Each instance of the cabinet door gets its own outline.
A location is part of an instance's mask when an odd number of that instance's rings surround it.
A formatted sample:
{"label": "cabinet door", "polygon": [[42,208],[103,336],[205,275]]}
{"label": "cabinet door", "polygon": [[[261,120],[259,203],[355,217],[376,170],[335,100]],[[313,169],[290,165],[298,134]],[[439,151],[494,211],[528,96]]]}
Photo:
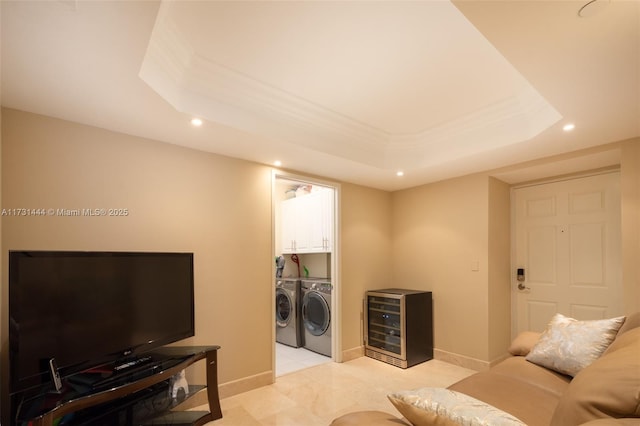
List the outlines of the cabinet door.
{"label": "cabinet door", "polygon": [[333,214],[333,191],[326,190],[283,201],[281,211],[281,227],[282,249],[284,253],[311,253],[332,252]]}
{"label": "cabinet door", "polygon": [[310,241],[310,228],[313,223],[313,219],[311,212],[309,195],[305,195],[294,199],[293,198],[295,207],[294,211],[295,217],[293,221],[295,230],[295,253],[307,253],[313,251]]}
{"label": "cabinet door", "polygon": [[282,249],[284,253],[296,253],[296,228],[297,214],[296,212],[297,204],[295,203],[296,199],[284,200],[281,205],[281,227]]}
{"label": "cabinet door", "polygon": [[334,190],[328,190],[320,192],[321,205],[320,210],[320,221],[322,229],[324,251],[329,252],[333,251],[333,235],[334,213]]}
{"label": "cabinet door", "polygon": [[328,190],[324,191],[320,191],[309,195],[307,208],[310,210],[307,212],[309,220],[309,248],[315,252],[332,252],[333,214],[333,191]]}
{"label": "cabinet door", "polygon": [[282,249],[284,253],[302,253],[311,251],[309,241],[309,233],[310,219],[308,213],[308,203],[307,196],[303,196],[286,200],[282,202],[281,215],[281,227]]}
{"label": "cabinet door", "polygon": [[309,249],[315,252],[321,252],[326,251],[324,229],[322,221],[322,196],[323,192],[317,192],[305,196],[307,202],[305,214],[308,218],[309,244]]}

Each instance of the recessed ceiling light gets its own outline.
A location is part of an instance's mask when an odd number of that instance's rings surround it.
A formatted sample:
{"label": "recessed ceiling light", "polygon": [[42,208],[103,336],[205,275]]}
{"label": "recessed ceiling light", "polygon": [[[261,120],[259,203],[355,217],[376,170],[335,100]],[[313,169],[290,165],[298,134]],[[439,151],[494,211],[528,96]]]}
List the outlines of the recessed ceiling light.
{"label": "recessed ceiling light", "polygon": [[194,118],[191,120],[191,124],[194,126],[198,127],[202,125],[203,123],[203,121],[199,118]]}
{"label": "recessed ceiling light", "polygon": [[574,130],[575,126],[575,124],[571,123],[569,123],[565,125],[564,124],[563,129],[566,133],[567,132]]}
{"label": "recessed ceiling light", "polygon": [[396,174],[399,178],[400,177],[404,176],[404,172],[402,171],[397,171]]}
{"label": "recessed ceiling light", "polygon": [[273,162],[274,166],[278,167],[282,166],[282,162],[279,160],[277,160]]}

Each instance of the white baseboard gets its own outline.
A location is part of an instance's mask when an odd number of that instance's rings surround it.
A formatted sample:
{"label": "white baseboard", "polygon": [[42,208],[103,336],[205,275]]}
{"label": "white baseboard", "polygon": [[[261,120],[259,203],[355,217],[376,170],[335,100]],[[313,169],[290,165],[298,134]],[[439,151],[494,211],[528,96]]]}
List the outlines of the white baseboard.
{"label": "white baseboard", "polygon": [[[273,383],[273,375],[271,370],[266,372],[218,385],[219,398],[222,399],[268,385]],[[191,409],[208,403],[206,389],[204,389],[194,395],[181,404],[175,409],[184,410]]]}
{"label": "white baseboard", "polygon": [[434,349],[434,359],[440,360],[448,363],[477,371],[484,371],[490,369],[491,363],[487,361],[480,360],[462,355],[449,352],[438,349]]}
{"label": "white baseboard", "polygon": [[233,381],[221,384],[219,386],[220,399],[222,399],[245,392],[251,390],[274,383],[273,378],[274,377],[273,372],[270,370],[256,375],[250,376]]}
{"label": "white baseboard", "polygon": [[506,359],[511,357],[512,355],[507,352],[506,351],[503,355],[495,359],[490,362],[490,367],[492,367],[505,360]]}
{"label": "white baseboard", "polygon": [[364,356],[364,346],[359,346],[354,348],[346,350],[342,352],[342,362],[345,362],[353,360],[361,357]]}
{"label": "white baseboard", "polygon": [[[484,371],[495,365],[508,357],[508,354],[490,362],[477,359],[458,354],[445,351],[438,349],[434,349],[434,358],[448,363],[477,371]],[[364,356],[365,349],[364,346],[359,346],[342,352],[342,360],[345,362]]]}

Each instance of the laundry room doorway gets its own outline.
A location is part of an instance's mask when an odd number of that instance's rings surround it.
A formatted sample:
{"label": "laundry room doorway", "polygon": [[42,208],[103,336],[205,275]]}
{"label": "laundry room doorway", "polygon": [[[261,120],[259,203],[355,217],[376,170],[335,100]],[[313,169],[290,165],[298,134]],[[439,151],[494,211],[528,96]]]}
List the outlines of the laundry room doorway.
{"label": "laundry room doorway", "polygon": [[274,320],[273,339],[273,363],[274,381],[282,375],[327,362],[341,362],[339,306],[340,284],[338,270],[338,220],[339,184],[299,176],[274,170],[272,182],[273,237],[273,316]]}

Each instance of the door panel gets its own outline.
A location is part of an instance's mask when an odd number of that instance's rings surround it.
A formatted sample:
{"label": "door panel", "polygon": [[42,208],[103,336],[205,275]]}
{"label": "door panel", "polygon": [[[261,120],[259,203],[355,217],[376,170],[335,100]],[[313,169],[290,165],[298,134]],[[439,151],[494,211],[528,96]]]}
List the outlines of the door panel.
{"label": "door panel", "polygon": [[557,244],[556,239],[557,232],[556,227],[543,227],[528,230],[526,246],[528,253],[527,259],[529,274],[531,280],[541,285],[544,284],[555,285],[556,279],[556,260],[557,256],[556,249]]}
{"label": "door panel", "polygon": [[525,268],[525,288],[520,290],[514,285],[514,333],[526,330],[542,331],[553,315],[557,312],[580,319],[599,319],[622,314],[620,210],[619,172],[610,173],[514,189],[514,278],[516,268]]}
{"label": "door panel", "polygon": [[527,330],[536,330],[540,331],[545,329],[551,317],[558,311],[558,307],[557,303],[532,300],[527,302],[527,310],[528,314],[527,321],[528,325]]}
{"label": "door panel", "polygon": [[571,285],[576,286],[584,286],[594,285],[603,287],[605,285],[604,268],[602,259],[605,259],[604,246],[604,235],[606,231],[603,223],[593,223],[591,224],[579,224],[570,226],[570,239]]}

